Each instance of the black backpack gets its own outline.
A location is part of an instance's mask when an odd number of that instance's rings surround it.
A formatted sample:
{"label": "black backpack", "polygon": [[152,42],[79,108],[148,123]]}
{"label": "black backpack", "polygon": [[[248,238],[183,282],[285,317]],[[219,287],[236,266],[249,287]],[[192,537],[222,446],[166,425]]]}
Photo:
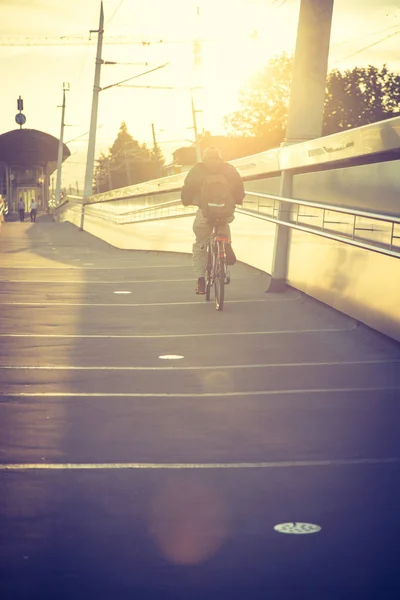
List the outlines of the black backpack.
{"label": "black backpack", "polygon": [[226,176],[220,173],[210,173],[205,175],[202,184],[200,194],[200,207],[205,218],[211,220],[223,220],[233,215],[235,207],[235,202]]}

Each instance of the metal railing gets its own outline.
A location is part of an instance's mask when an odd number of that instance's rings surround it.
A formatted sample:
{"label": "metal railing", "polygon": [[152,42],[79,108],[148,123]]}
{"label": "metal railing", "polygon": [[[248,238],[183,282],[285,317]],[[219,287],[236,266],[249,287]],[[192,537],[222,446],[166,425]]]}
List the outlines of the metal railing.
{"label": "metal railing", "polygon": [[[257,206],[250,209],[242,208],[239,212],[267,220],[271,222],[289,227],[369,250],[378,252],[398,258],[400,257],[400,244],[394,240],[400,240],[400,217],[355,209],[297,199],[288,198],[257,192],[246,192],[246,196],[254,198],[272,200],[272,204],[262,204],[258,201]],[[281,203],[289,204],[288,216],[287,220],[280,220],[274,215],[278,211]],[[387,240],[367,240],[356,232],[366,232],[379,233],[380,238],[387,236]],[[327,212],[351,217],[350,221],[326,219]],[[314,219],[320,217],[321,225],[309,225],[302,223],[301,219],[309,218]],[[300,207],[305,207],[321,213],[320,215],[313,213],[300,213]],[[349,232],[340,233],[332,225],[340,225]],[[374,228],[375,222],[388,225],[382,229]],[[271,213],[265,212],[265,208],[273,208]],[[373,221],[367,224],[363,221]]]}
{"label": "metal railing", "polygon": [[85,206],[85,215],[89,215],[118,224],[129,224],[142,221],[149,221],[170,218],[174,218],[192,214],[198,209],[193,206],[184,207],[179,199],[170,201],[123,212],[119,213],[93,204]]}
{"label": "metal railing", "polygon": [[[246,196],[242,207],[237,207],[236,212],[294,229],[393,257],[400,258],[400,229],[400,217],[388,215],[297,199],[289,198],[257,192],[246,191]],[[116,224],[125,225],[139,222],[181,217],[194,214],[198,207],[193,206],[183,206],[180,199],[170,201],[123,212],[119,212],[107,208],[111,203],[103,203],[99,204],[91,203],[85,205],[85,215],[97,218]],[[288,205],[287,220],[279,219],[276,215],[282,203]],[[82,199],[72,198],[71,209],[82,205]],[[308,218],[314,220],[314,225],[305,223]],[[320,225],[315,225],[315,219],[320,219]],[[335,215],[336,219],[331,219],[330,214]],[[342,215],[339,221],[337,215]]]}

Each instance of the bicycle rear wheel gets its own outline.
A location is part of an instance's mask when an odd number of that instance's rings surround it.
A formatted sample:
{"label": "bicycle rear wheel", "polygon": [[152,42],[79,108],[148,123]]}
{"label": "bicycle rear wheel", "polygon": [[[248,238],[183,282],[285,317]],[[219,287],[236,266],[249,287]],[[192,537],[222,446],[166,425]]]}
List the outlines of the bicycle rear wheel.
{"label": "bicycle rear wheel", "polygon": [[221,243],[218,243],[216,249],[214,260],[215,258],[214,279],[215,305],[217,310],[222,312],[224,301],[225,272],[225,261],[223,248]]}

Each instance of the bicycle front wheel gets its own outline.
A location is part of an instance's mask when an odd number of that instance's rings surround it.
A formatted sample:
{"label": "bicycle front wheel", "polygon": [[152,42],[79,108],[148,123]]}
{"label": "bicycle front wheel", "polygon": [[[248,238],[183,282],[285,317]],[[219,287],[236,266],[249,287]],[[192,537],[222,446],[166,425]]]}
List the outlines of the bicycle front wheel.
{"label": "bicycle front wheel", "polygon": [[215,299],[215,306],[218,311],[222,311],[224,302],[225,271],[225,262],[223,250],[218,243],[217,251],[215,257],[214,283]]}
{"label": "bicycle front wheel", "polygon": [[212,261],[213,257],[212,256],[211,244],[209,241],[207,248],[207,257],[206,278],[206,300],[209,301],[210,299],[211,294],[212,272]]}

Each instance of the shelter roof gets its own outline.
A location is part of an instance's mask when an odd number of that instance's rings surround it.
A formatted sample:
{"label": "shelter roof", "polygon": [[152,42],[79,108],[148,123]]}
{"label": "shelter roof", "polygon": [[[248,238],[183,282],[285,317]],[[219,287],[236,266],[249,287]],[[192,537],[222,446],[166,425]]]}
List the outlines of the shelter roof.
{"label": "shelter roof", "polygon": [[[40,165],[44,165],[50,162],[56,162],[58,157],[58,150],[59,140],[55,137],[49,134],[33,129],[16,129],[0,135],[0,161],[4,161],[7,165],[13,165],[22,166],[35,164]],[[63,161],[67,159],[70,155],[70,151],[67,146],[63,143]]]}

